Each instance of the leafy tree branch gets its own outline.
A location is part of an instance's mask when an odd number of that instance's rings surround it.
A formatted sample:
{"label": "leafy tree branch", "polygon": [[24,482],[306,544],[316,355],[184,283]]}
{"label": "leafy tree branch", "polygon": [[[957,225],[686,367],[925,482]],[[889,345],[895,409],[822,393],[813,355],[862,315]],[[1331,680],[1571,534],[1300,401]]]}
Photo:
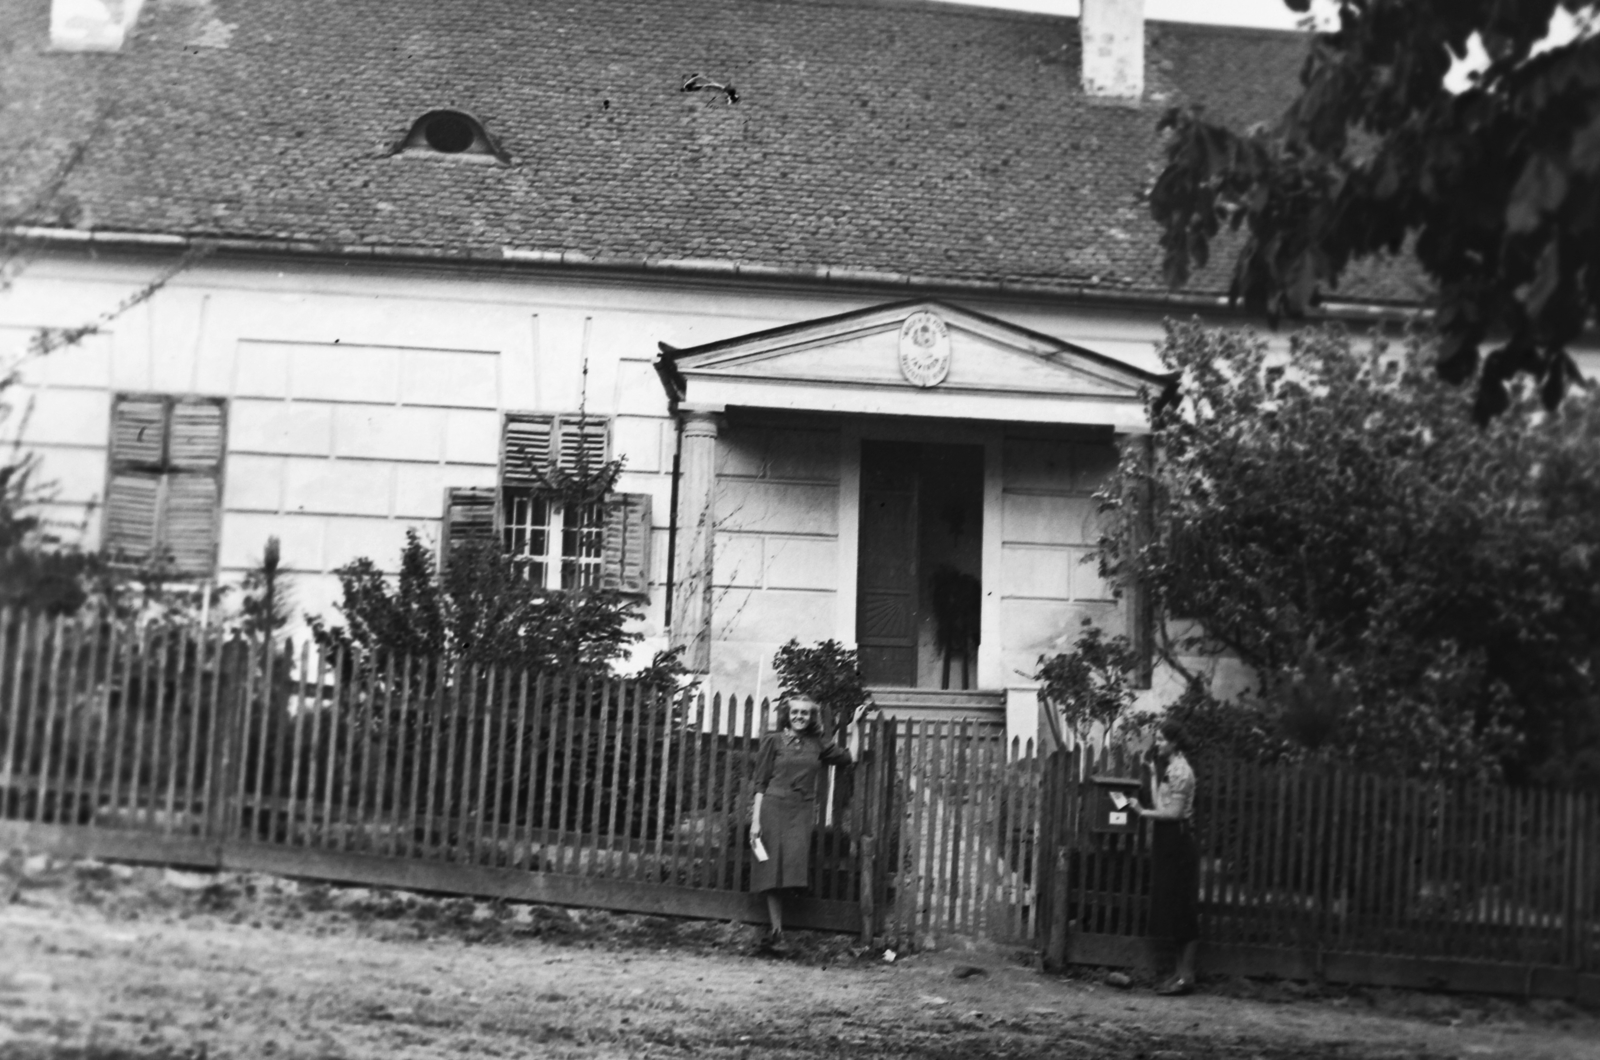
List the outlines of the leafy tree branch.
{"label": "leafy tree branch", "polygon": [[[1435,362],[1441,378],[1457,383],[1478,378],[1473,413],[1481,423],[1508,410],[1511,380],[1520,374],[1535,378],[1545,407],[1555,407],[1580,375],[1568,350],[1600,308],[1600,37],[1594,34],[1597,0],[1340,0],[1337,30],[1313,34],[1299,93],[1275,125],[1231,130],[1194,108],[1169,110],[1160,124],[1170,132],[1165,165],[1149,196],[1153,216],[1160,226],[1166,279],[1176,287],[1209,262],[1212,245],[1227,229],[1241,234],[1229,284],[1229,297],[1272,319],[1305,317],[1362,262],[1404,261],[1427,277],[1441,338]],[[1464,92],[1449,91],[1445,75],[1480,40],[1490,61]],[[1569,43],[1539,51],[1558,7],[1576,16],[1583,28]],[[1308,11],[1310,0],[1286,0],[1291,10]]]}

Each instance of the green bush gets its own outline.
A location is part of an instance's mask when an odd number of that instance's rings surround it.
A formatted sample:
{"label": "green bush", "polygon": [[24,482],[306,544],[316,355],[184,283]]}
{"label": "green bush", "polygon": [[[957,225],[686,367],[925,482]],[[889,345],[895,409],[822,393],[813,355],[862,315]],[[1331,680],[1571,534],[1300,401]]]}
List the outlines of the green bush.
{"label": "green bush", "polygon": [[[347,625],[331,626],[319,618],[312,621],[314,637],[326,648],[353,648],[370,657],[450,658],[473,664],[560,673],[576,678],[615,676],[615,666],[643,636],[626,626],[640,615],[632,598],[618,592],[596,589],[552,591],[535,585],[520,573],[513,559],[491,542],[468,543],[453,550],[448,568],[438,571],[432,552],[414,531],[409,531],[393,586],[372,560],[362,557],[337,570],[342,590],[341,613]],[[683,671],[677,652],[661,652],[640,676],[649,683],[671,684]]]}
{"label": "green bush", "polygon": [[860,710],[871,702],[859,665],[857,652],[829,639],[808,647],[801,646],[796,638],[779,647],[773,663],[782,690],[781,699],[803,695],[813,699],[822,709],[821,722],[825,730],[843,743],[845,730]]}
{"label": "green bush", "polygon": [[[1234,728],[1252,748],[1345,759],[1419,776],[1505,776],[1518,781],[1600,784],[1600,399],[1579,393],[1553,414],[1527,399],[1485,429],[1473,426],[1465,397],[1432,376],[1425,346],[1360,348],[1338,330],[1307,331],[1292,337],[1287,356],[1276,355],[1254,334],[1171,324],[1160,351],[1178,384],[1153,405],[1154,461],[1130,451],[1099,499],[1108,523],[1100,543],[1102,572],[1124,584],[1142,579],[1162,615],[1196,621],[1197,633],[1160,645],[1174,666],[1186,655],[1228,652],[1255,669],[1259,686],[1227,707],[1245,715]],[[1133,497],[1150,495],[1153,534],[1135,536]]]}
{"label": "green bush", "polygon": [[1086,618],[1082,621],[1083,630],[1071,651],[1050,657],[1040,656],[1033,678],[1041,682],[1040,693],[1048,705],[1059,712],[1066,727],[1074,733],[1080,743],[1087,742],[1094,727],[1098,725],[1108,732],[1134,702],[1135,693],[1127,677],[1136,664],[1135,652],[1125,636],[1106,637],[1105,632]]}

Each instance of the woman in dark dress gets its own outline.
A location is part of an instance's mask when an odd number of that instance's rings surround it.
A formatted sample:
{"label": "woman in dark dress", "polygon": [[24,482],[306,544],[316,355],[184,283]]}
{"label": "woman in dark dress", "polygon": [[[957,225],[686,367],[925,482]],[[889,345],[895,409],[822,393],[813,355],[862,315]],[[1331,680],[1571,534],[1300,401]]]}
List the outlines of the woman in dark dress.
{"label": "woman in dark dress", "polygon": [[817,704],[809,698],[797,697],[778,704],[777,730],[761,738],[753,773],[751,844],[758,850],[764,848],[767,858],[752,863],[751,890],[765,894],[771,927],[768,943],[775,950],[783,949],[782,896],[785,891],[806,889],[810,881],[810,854],[819,776],[824,766],[850,764],[851,754],[822,735]]}
{"label": "woman in dark dress", "polygon": [[1155,769],[1152,785],[1152,807],[1146,807],[1136,800],[1130,806],[1152,823],[1151,900],[1149,934],[1178,946],[1176,976],[1157,991],[1164,994],[1187,994],[1193,990],[1196,975],[1195,964],[1198,936],[1197,900],[1198,882],[1198,850],[1191,830],[1196,779],[1185,753],[1189,748],[1186,732],[1176,719],[1167,719],[1160,725],[1153,750]]}

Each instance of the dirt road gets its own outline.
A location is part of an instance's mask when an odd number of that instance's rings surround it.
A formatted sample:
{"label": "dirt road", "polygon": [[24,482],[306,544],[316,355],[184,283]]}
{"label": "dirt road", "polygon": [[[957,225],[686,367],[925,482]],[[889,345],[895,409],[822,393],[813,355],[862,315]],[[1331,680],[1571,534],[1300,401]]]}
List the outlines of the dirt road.
{"label": "dirt road", "polygon": [[0,1058],[365,1057],[400,1060],[440,1057],[903,1057],[908,1058],[1089,1057],[1125,1060],[1436,1057],[1590,1060],[1600,1055],[1600,1019],[1562,1004],[1359,991],[1310,996],[1281,984],[1212,982],[1201,995],[1167,1000],[1142,987],[1114,990],[1097,974],[1064,979],[1043,975],[1011,953],[971,951],[918,955],[889,962],[840,938],[808,935],[785,961],[759,955],[751,928],[306,885],[269,877],[214,876],[12,857],[0,889]]}

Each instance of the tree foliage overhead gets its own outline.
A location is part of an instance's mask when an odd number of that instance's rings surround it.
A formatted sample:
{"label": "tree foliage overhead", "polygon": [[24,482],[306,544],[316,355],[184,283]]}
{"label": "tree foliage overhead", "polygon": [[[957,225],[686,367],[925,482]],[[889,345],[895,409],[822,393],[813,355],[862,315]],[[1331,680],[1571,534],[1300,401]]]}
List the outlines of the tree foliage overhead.
{"label": "tree foliage overhead", "polygon": [[[1171,660],[1226,651],[1254,668],[1260,688],[1243,704],[1252,753],[1325,754],[1420,775],[1487,776],[1600,783],[1600,395],[1580,393],[1549,414],[1527,393],[1485,430],[1469,422],[1460,393],[1412,365],[1425,360],[1425,351],[1358,350],[1336,330],[1294,335],[1288,354],[1273,355],[1259,335],[1172,325],[1160,352],[1179,379],[1178,397],[1153,407],[1154,463],[1132,450],[1100,497],[1109,522],[1100,542],[1103,572],[1123,582],[1144,579],[1161,613],[1181,620],[1166,647]],[[1130,548],[1131,496],[1151,496],[1153,535],[1136,552]]]}
{"label": "tree foliage overhead", "polygon": [[[1150,204],[1160,227],[1167,281],[1177,287],[1208,260],[1212,243],[1225,227],[1243,231],[1229,296],[1270,317],[1300,317],[1324,297],[1358,260],[1402,254],[1416,261],[1436,289],[1439,375],[1452,382],[1479,378],[1474,412],[1481,422],[1507,410],[1510,379],[1522,372],[1537,378],[1545,405],[1554,407],[1578,375],[1567,349],[1600,309],[1600,35],[1590,34],[1534,55],[1558,6],[1586,21],[1600,17],[1600,0],[1340,0],[1338,30],[1313,34],[1299,93],[1276,125],[1242,132],[1211,122],[1197,109],[1169,111],[1161,124],[1173,131]],[[1476,35],[1491,61],[1467,90],[1454,95],[1443,83],[1456,57],[1466,56]],[[1291,10],[1307,11],[1311,0],[1285,0]]]}

